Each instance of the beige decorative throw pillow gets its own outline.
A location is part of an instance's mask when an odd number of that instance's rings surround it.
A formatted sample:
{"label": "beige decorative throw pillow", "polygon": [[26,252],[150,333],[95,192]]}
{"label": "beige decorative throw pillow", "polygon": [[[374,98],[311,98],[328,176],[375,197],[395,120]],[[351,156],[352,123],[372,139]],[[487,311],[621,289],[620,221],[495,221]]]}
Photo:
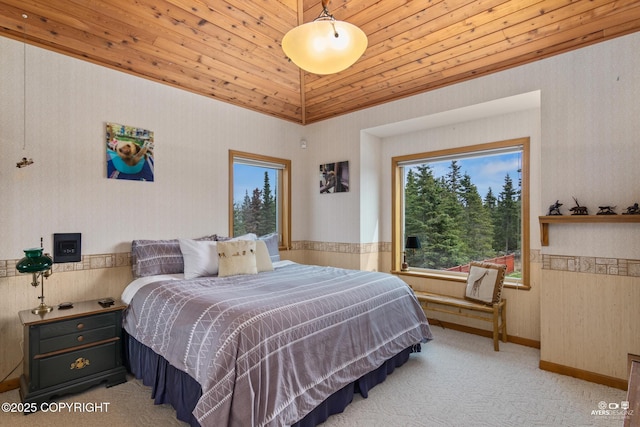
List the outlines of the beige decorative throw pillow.
{"label": "beige decorative throw pillow", "polygon": [[465,299],[489,305],[500,302],[502,289],[503,288],[506,266],[504,265],[482,262],[471,262],[465,295]]}
{"label": "beige decorative throw pillow", "polygon": [[219,260],[219,267],[218,276],[222,277],[243,274],[257,274],[256,251],[256,242],[252,240],[239,240],[233,241],[217,242],[217,249]]}
{"label": "beige decorative throw pillow", "polygon": [[266,242],[262,240],[256,240],[256,264],[258,272],[269,271],[273,271],[273,266]]}

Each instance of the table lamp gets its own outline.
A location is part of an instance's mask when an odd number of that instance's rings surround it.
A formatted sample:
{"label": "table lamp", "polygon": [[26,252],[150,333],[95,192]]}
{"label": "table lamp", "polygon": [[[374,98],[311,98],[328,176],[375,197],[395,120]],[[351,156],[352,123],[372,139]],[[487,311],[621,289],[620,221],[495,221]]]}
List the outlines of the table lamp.
{"label": "table lamp", "polygon": [[[421,248],[421,244],[419,238],[416,236],[408,236],[405,243],[405,250],[410,249],[414,251]],[[407,264],[406,257],[406,252],[407,251],[403,252],[404,258],[401,268],[402,271],[408,271],[409,269],[408,262]]]}
{"label": "table lamp", "polygon": [[24,249],[25,257],[18,261],[15,268],[21,273],[32,273],[32,280],[31,285],[37,287],[40,283],[41,287],[41,295],[37,298],[41,301],[39,306],[31,310],[32,313],[41,315],[50,312],[53,308],[44,304],[44,278],[48,278],[52,274],[50,270],[53,263],[52,258],[48,255],[43,253],[43,247],[38,248]]}

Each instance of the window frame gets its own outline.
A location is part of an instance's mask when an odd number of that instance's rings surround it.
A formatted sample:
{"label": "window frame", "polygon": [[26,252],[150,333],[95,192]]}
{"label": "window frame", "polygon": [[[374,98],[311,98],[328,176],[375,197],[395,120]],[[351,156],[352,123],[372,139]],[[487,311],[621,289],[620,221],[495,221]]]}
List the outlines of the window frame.
{"label": "window frame", "polygon": [[393,273],[460,282],[466,280],[466,276],[449,272],[427,269],[413,269],[409,271],[401,271],[403,245],[402,241],[404,226],[404,183],[402,171],[404,163],[425,159],[453,156],[517,147],[521,147],[522,151],[521,204],[521,232],[522,246],[521,250],[522,278],[516,281],[505,278],[505,286],[528,289],[530,288],[530,153],[530,137],[523,137],[501,141],[413,154],[392,157],[392,254],[391,265]]}
{"label": "window frame", "polygon": [[229,187],[228,191],[229,205],[228,216],[229,214],[229,236],[233,236],[234,224],[234,165],[237,159],[241,159],[250,162],[256,163],[256,167],[262,162],[267,168],[270,164],[275,165],[282,165],[281,176],[277,183],[277,194],[281,195],[282,199],[281,207],[278,211],[278,220],[281,226],[279,240],[279,245],[281,250],[288,250],[291,246],[291,160],[246,152],[233,150],[229,150],[229,163],[228,167],[229,173]]}

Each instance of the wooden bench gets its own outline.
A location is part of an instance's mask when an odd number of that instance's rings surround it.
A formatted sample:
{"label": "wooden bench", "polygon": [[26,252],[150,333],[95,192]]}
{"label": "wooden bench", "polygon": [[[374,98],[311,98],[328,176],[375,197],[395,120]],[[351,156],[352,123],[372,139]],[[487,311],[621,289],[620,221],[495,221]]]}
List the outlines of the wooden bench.
{"label": "wooden bench", "polygon": [[[429,310],[439,312],[492,322],[493,326],[493,332],[494,350],[499,352],[499,338],[501,333],[503,342],[507,342],[506,301],[506,299],[501,299],[501,301],[490,306],[463,299],[450,296],[418,291],[413,291],[425,311]],[[479,313],[486,313],[486,315]],[[446,306],[446,308],[441,307]]]}

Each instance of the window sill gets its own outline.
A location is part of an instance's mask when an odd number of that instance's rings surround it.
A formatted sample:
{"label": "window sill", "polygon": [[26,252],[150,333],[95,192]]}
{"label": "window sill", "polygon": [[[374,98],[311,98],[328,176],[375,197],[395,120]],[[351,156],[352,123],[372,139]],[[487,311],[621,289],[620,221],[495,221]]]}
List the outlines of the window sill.
{"label": "window sill", "polygon": [[[425,270],[409,270],[405,271],[397,270],[392,270],[391,274],[402,276],[406,276],[437,280],[457,282],[460,283],[466,283],[467,277],[460,275],[455,275],[443,273],[436,273]],[[524,290],[528,291],[532,288],[528,285],[515,282],[510,282],[506,279],[503,287],[513,289]]]}

